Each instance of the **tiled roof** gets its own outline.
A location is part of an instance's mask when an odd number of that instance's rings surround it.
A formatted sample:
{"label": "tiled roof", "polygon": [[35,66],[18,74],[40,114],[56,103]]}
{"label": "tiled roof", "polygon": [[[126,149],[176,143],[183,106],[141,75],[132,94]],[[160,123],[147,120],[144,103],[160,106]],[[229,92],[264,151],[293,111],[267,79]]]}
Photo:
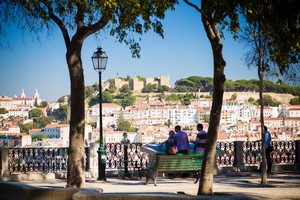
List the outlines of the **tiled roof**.
{"label": "tiled roof", "polygon": [[65,127],[69,127],[69,124],[49,124],[44,128],[56,128]]}

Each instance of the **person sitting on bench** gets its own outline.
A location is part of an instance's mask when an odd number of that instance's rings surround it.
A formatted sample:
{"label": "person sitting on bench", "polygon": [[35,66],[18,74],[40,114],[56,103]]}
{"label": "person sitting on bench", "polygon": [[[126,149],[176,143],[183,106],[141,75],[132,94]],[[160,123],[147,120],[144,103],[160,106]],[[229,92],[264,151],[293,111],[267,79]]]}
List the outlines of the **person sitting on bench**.
{"label": "person sitting on bench", "polygon": [[177,142],[177,147],[178,153],[180,153],[187,154],[189,149],[189,141],[187,133],[183,131],[181,131],[181,127],[178,125],[176,125],[175,128],[176,135],[175,135]]}

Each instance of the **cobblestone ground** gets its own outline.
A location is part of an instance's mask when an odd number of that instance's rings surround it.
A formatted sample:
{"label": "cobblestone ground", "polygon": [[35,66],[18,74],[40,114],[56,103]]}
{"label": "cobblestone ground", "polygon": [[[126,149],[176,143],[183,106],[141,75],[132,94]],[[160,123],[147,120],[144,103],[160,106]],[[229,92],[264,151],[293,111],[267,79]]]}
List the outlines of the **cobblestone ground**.
{"label": "cobblestone ground", "polygon": [[[149,185],[144,185],[145,181],[144,177],[141,179],[127,180],[123,179],[109,178],[106,182],[102,181],[98,181],[94,179],[90,179],[86,181],[86,188],[102,188],[104,193],[109,193],[142,194],[154,195],[161,194],[173,196],[173,195],[184,194],[187,198],[198,199],[300,199],[300,173],[287,173],[273,174],[268,177],[268,184],[264,185],[260,184],[260,175],[255,173],[226,173],[228,174],[218,175],[214,177],[214,196],[210,197],[202,197],[196,196],[198,188],[198,183],[194,184],[195,179],[191,178],[178,178],[172,179],[160,178],[157,182],[158,186],[154,186],[151,181]],[[64,187],[66,183],[65,180],[49,180],[45,181],[33,182],[26,181],[21,183],[39,187]]]}

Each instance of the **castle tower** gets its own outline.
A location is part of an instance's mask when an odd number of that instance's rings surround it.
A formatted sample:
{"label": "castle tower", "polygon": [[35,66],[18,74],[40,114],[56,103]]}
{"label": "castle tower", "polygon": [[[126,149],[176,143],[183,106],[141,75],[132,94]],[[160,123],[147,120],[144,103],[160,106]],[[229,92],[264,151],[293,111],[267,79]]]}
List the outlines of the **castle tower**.
{"label": "castle tower", "polygon": [[135,91],[141,91],[143,89],[144,85],[144,81],[139,80],[138,78],[132,78],[130,81],[130,88]]}
{"label": "castle tower", "polygon": [[170,77],[168,76],[159,76],[159,84],[160,86],[164,85],[168,87],[171,87],[170,81]]}
{"label": "castle tower", "polygon": [[146,77],[145,84],[145,85],[152,84],[157,84],[157,82],[153,79],[155,78],[150,77]]}

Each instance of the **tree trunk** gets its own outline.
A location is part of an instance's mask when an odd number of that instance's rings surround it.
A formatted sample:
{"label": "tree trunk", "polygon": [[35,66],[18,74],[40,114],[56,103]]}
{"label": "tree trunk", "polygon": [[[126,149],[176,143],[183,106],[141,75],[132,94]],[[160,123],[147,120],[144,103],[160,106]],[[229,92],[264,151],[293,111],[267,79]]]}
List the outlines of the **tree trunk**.
{"label": "tree trunk", "polygon": [[[219,34],[215,26],[211,13],[205,13],[205,10],[201,15],[203,24],[208,38],[211,44],[212,49],[213,53],[214,67],[214,76],[213,83],[214,81],[213,93],[213,97],[212,106],[210,114],[210,119],[208,133],[206,141],[204,157],[204,161],[202,166],[200,183],[199,184],[198,195],[213,195],[213,177],[217,140],[218,128],[220,121],[224,89],[224,84],[226,79],[224,73],[224,68],[226,64],[223,58],[222,53],[222,48],[221,39]],[[204,8],[206,1],[202,0],[202,8]]]}
{"label": "tree trunk", "polygon": [[259,99],[261,107],[260,108],[260,113],[261,131],[261,151],[262,155],[261,172],[261,182],[262,184],[266,184],[267,182],[266,162],[266,150],[264,147],[264,139],[265,135],[264,126],[264,116],[263,111],[264,107],[263,102],[263,97],[262,95],[264,86],[263,83],[263,71],[261,71],[261,67],[258,68],[259,80]]}
{"label": "tree trunk", "polygon": [[260,113],[261,131],[261,148],[262,160],[260,168],[261,168],[261,184],[266,184],[267,182],[266,161],[266,150],[264,147],[264,140],[265,136],[264,125],[264,116],[263,112],[264,108],[263,99],[263,92],[264,88],[263,79],[263,70],[261,66],[262,65],[261,60],[260,58],[259,61],[260,63],[258,67],[259,85],[259,99],[261,107],[260,108]]}
{"label": "tree trunk", "polygon": [[266,184],[267,182],[266,162],[266,150],[264,147],[264,140],[265,136],[264,125],[264,103],[263,99],[264,83],[263,84],[264,76],[264,51],[265,51],[263,39],[261,35],[261,29],[259,24],[258,27],[258,39],[257,43],[258,57],[258,61],[257,65],[258,69],[259,85],[259,92],[260,112],[261,132],[261,148],[262,160],[260,168],[261,170],[261,184]]}
{"label": "tree trunk", "polygon": [[84,157],[84,130],[85,126],[84,109],[84,78],[82,64],[81,56],[82,42],[71,42],[67,48],[66,59],[68,64],[69,72],[71,83],[71,109],[70,122],[69,143],[68,160],[67,183],[67,187],[84,187],[85,183]]}

